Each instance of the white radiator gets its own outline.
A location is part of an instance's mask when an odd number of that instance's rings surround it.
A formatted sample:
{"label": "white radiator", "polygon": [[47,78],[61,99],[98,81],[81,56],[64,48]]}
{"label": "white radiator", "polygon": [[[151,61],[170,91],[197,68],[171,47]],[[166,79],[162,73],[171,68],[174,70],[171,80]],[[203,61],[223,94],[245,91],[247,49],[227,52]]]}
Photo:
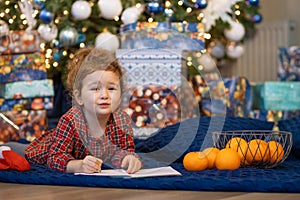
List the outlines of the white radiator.
{"label": "white radiator", "polygon": [[278,21],[274,22],[264,23],[257,25],[257,31],[253,38],[247,40],[244,45],[245,50],[243,55],[231,66],[227,66],[226,68],[232,68],[230,69],[224,69],[225,76],[235,76],[237,75],[244,76],[252,82],[274,81],[277,80],[277,72],[279,64],[278,53],[278,47],[282,46],[287,47],[293,44],[294,38],[294,34],[295,24],[291,21]]}

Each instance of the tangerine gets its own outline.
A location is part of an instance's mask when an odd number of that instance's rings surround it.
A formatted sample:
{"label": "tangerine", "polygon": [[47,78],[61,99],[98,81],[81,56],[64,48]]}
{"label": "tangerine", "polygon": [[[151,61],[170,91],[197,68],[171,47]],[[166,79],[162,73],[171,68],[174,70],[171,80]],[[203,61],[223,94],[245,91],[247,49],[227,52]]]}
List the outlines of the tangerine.
{"label": "tangerine", "polygon": [[185,155],[183,161],[184,168],[189,171],[200,171],[206,169],[208,166],[208,160],[204,153],[199,151],[197,152],[190,152]]}
{"label": "tangerine", "polygon": [[207,148],[202,151],[206,156],[208,160],[208,167],[206,168],[210,169],[215,168],[215,160],[217,155],[220,150],[218,148],[214,147],[209,147]]}
{"label": "tangerine", "polygon": [[241,160],[241,164],[243,165],[247,165],[247,162],[245,158],[246,158],[246,154],[248,149],[248,142],[244,139],[240,137],[232,137],[226,144],[226,148],[231,148],[238,152],[239,155]]}
{"label": "tangerine", "polygon": [[240,166],[240,157],[238,153],[234,150],[230,148],[225,148],[220,150],[216,157],[215,164],[217,169],[222,170],[234,170],[239,168]]}
{"label": "tangerine", "polygon": [[263,162],[265,162],[269,160],[270,158],[270,153],[268,149],[268,143],[260,139],[252,139],[248,144],[248,150],[246,154],[246,159],[248,163]]}
{"label": "tangerine", "polygon": [[273,141],[269,141],[268,144],[269,149],[270,153],[270,162],[271,164],[278,163],[283,159],[284,155],[284,150],[282,146],[279,142]]}

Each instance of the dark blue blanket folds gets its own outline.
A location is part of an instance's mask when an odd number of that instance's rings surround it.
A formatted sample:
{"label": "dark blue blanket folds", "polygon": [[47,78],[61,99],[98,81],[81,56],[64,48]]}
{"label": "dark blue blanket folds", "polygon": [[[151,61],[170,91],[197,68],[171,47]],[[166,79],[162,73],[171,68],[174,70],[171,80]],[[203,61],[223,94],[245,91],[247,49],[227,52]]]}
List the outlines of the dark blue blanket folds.
{"label": "dark blue blanket folds", "polygon": [[[203,191],[223,191],[268,192],[300,192],[300,161],[295,157],[293,152],[299,150],[294,148],[289,157],[282,164],[275,168],[270,169],[248,168],[240,168],[233,171],[212,169],[198,172],[185,171],[181,162],[184,154],[189,151],[200,150],[204,146],[210,143],[205,136],[211,132],[219,129],[220,122],[222,130],[272,130],[273,123],[252,119],[228,117],[223,119],[219,118],[201,117],[188,120],[162,129],[154,135],[146,140],[136,140],[136,146],[139,153],[147,155],[148,152],[157,152],[157,151],[175,140],[173,145],[177,146],[177,150],[165,148],[162,152],[171,157],[168,161],[172,161],[171,166],[182,173],[182,176],[139,178],[134,179],[126,178],[87,176],[78,176],[66,173],[62,173],[48,169],[44,166],[32,165],[30,171],[23,172],[11,171],[0,171],[0,181],[3,182],[33,184],[98,187],[115,188],[151,189],[160,190],[180,190]],[[145,165],[152,165],[146,161],[150,160],[145,159]],[[294,136],[298,130],[291,130]],[[285,123],[278,124],[284,129]],[[191,131],[196,131],[196,134],[190,134]],[[151,159],[157,159],[153,155]],[[177,155],[172,158],[172,154]],[[187,139],[184,139],[185,134]]]}

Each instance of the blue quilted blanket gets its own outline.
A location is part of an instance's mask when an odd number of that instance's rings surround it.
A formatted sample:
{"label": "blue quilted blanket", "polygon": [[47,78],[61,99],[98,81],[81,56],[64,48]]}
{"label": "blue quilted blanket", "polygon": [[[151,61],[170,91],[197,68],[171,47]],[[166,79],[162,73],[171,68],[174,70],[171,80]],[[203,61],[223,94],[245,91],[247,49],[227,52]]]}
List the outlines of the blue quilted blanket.
{"label": "blue quilted blanket", "polygon": [[[170,164],[184,176],[157,177],[130,179],[131,178],[87,176],[82,176],[54,171],[40,165],[32,165],[30,171],[21,172],[15,171],[0,171],[0,181],[5,182],[31,184],[62,185],[69,186],[84,186],[95,187],[118,188],[150,189],[159,190],[180,190],[203,191],[230,191],[253,192],[300,192],[300,161],[295,157],[294,152],[299,150],[294,148],[289,157],[282,164],[275,168],[270,169],[250,168],[240,168],[234,171],[210,169],[198,172],[185,171],[181,161],[184,154],[181,150],[173,154],[183,154]],[[213,118],[207,117],[199,117],[201,118],[189,119],[184,122],[167,127],[161,130],[151,137],[145,140],[136,140],[136,145],[138,153],[144,153],[158,150],[167,144],[175,138],[178,131],[182,131],[180,135],[188,134],[192,130],[196,130],[196,136],[189,138],[192,142],[184,152],[201,149],[206,141],[206,136],[217,127],[212,122]],[[269,130],[273,128],[273,123],[253,119],[226,117],[223,123],[222,130]],[[288,122],[284,122],[279,125],[284,128]],[[297,130],[292,130],[294,136]],[[180,143],[176,144],[180,150]],[[218,120],[223,119],[214,118]]]}

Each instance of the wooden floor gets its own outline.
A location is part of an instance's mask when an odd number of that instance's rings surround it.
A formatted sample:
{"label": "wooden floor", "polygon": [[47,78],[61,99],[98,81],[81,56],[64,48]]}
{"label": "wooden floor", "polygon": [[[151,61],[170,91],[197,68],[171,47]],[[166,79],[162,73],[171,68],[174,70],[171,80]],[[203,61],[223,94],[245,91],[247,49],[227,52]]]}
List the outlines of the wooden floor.
{"label": "wooden floor", "polygon": [[106,188],[79,187],[59,186],[35,185],[17,184],[5,183],[0,183],[0,199],[11,200],[50,200],[56,199],[61,200],[89,200],[93,199],[114,200],[118,199],[127,200],[148,200],[152,199],[157,200],[163,199],[164,200],[182,200],[180,199],[189,200],[198,200],[202,199],[209,200],[251,200],[255,199],[274,200],[289,200],[300,199],[300,194],[282,193],[253,193],[231,192],[203,192],[181,191],[153,190],[116,189]]}

